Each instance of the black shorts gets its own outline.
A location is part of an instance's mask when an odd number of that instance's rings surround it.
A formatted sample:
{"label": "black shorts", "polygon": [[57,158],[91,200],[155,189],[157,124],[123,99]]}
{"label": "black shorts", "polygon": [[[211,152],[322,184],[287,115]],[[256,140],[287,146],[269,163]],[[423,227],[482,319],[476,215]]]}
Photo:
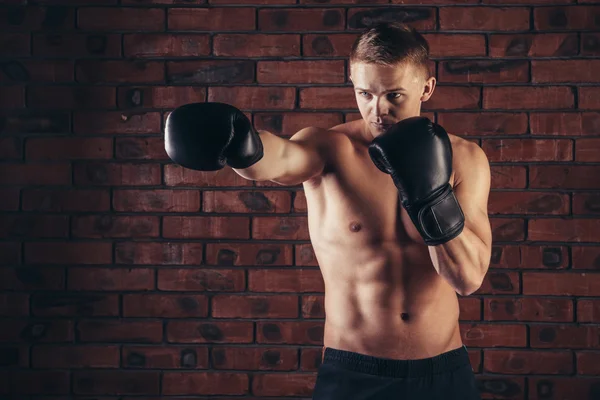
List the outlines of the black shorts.
{"label": "black shorts", "polygon": [[466,348],[462,347],[430,358],[414,360],[396,360],[381,358],[330,348],[325,349],[323,361],[318,370],[317,378],[312,399],[317,400],[385,400],[389,399],[400,400],[416,399],[421,400],[440,399],[481,400]]}

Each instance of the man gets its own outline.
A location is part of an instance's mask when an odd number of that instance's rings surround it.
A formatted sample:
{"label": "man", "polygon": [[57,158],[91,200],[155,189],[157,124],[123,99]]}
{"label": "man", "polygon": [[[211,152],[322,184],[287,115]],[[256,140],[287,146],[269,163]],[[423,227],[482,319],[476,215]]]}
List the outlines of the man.
{"label": "man", "polygon": [[265,131],[256,132],[244,114],[232,106],[217,103],[191,104],[175,109],[168,119],[166,129],[166,149],[171,158],[185,167],[203,170],[217,170],[227,165],[247,179],[290,185],[303,184],[308,208],[308,222],[311,241],[324,278],[326,315],[323,362],[319,368],[313,397],[319,399],[480,399],[466,349],[462,342],[458,324],[459,310],[457,294],[467,296],[479,288],[489,265],[491,246],[491,231],[487,213],[490,173],[488,159],[477,145],[447,133],[443,128],[420,116],[421,104],[432,96],[436,82],[428,70],[429,47],[424,38],[413,29],[399,24],[381,24],[364,31],[354,44],[350,57],[350,74],[362,119],[342,124],[326,130],[312,127],[301,130],[287,140]]}

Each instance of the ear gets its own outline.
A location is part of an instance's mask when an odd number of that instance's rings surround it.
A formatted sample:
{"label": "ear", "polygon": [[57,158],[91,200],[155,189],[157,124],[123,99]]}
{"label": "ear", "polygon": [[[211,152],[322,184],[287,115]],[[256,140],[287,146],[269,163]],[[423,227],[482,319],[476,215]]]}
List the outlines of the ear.
{"label": "ear", "polygon": [[420,100],[421,102],[425,102],[429,100],[433,93],[435,89],[436,85],[436,79],[435,77],[431,77],[425,82],[422,95]]}

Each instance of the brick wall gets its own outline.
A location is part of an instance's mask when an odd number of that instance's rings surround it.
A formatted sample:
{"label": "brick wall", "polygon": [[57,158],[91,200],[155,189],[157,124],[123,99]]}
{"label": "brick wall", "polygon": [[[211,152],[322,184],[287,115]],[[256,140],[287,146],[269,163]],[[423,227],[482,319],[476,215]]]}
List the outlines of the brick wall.
{"label": "brick wall", "polygon": [[222,100],[240,107],[252,117],[257,128],[287,136],[307,125],[329,126],[359,117],[348,81],[345,57],[359,29],[376,20],[404,20],[422,31],[430,43],[439,86],[423,111],[454,133],[481,144],[492,164],[492,190],[489,206],[495,244],[490,271],[481,290],[461,300],[461,328],[485,399],[600,399],[600,218],[600,88],[600,8],[590,0],[385,0],[378,1],[324,0],[178,0],[4,0],[0,6],[0,264],[0,398],[51,398],[154,399],[161,395],[216,396],[220,399],[310,397],[321,353],[323,316],[322,279],[309,242],[303,188],[245,181],[228,168],[216,173],[193,172],[170,164],[163,147],[162,128],[166,114],[181,103]]}

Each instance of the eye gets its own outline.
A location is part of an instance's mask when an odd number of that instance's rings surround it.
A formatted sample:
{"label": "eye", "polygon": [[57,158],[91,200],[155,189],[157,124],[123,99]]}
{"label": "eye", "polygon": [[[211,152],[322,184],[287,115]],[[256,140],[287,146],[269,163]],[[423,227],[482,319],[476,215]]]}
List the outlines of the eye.
{"label": "eye", "polygon": [[401,93],[392,93],[388,95],[390,97],[388,98],[394,99],[398,99],[403,96],[402,95]]}
{"label": "eye", "polygon": [[368,97],[371,95],[368,92],[362,91],[358,93],[360,94],[359,95],[364,97]]}

